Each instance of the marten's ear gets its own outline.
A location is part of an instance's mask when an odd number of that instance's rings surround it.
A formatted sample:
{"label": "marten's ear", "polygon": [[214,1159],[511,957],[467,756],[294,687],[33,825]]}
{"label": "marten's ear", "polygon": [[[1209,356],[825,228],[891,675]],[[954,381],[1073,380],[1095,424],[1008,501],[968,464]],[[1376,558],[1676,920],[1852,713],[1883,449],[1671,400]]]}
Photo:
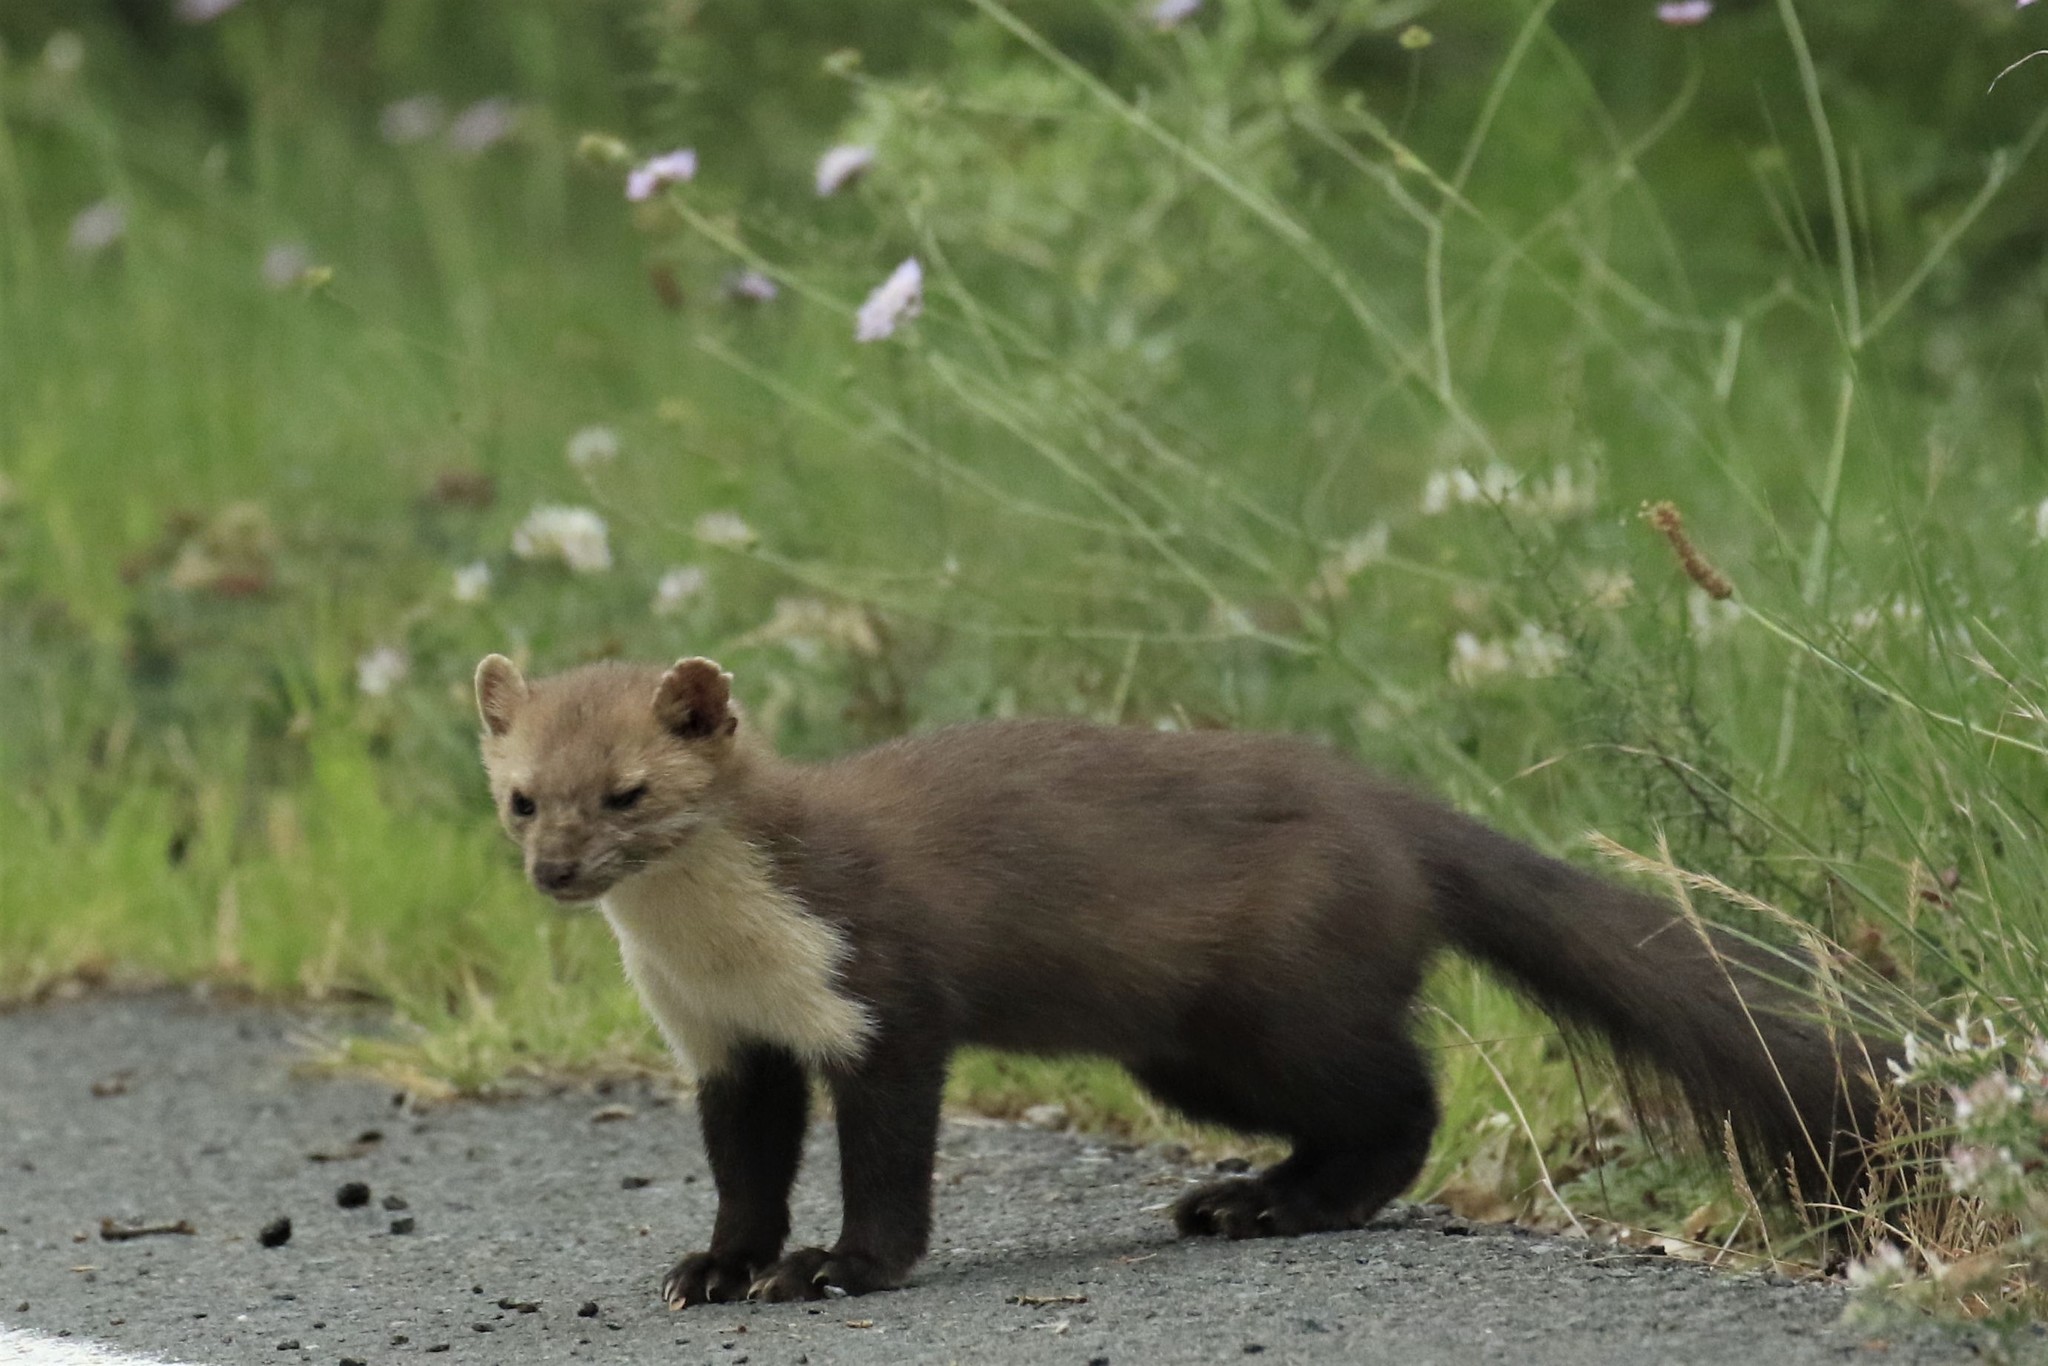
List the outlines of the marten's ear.
{"label": "marten's ear", "polygon": [[701,656],[681,659],[663,674],[652,703],[655,719],[666,729],[684,739],[707,739],[731,735],[737,730],[738,718],[731,712],[731,674],[722,671],[718,664]]}
{"label": "marten's ear", "polygon": [[528,686],[518,667],[507,657],[494,653],[484,658],[475,672],[475,690],[479,714],[486,731],[493,736],[503,736],[509,731],[518,711],[528,697]]}

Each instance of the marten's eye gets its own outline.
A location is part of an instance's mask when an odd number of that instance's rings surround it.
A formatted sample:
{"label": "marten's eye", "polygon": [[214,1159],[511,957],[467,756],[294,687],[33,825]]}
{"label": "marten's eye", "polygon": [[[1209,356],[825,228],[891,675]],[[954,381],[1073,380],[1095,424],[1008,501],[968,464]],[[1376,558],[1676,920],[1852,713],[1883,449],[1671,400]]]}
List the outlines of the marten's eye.
{"label": "marten's eye", "polygon": [[516,817],[525,818],[533,816],[537,810],[536,805],[532,798],[525,793],[515,791],[510,798],[509,805],[512,812]]}
{"label": "marten's eye", "polygon": [[632,809],[646,795],[647,787],[644,783],[631,788],[610,793],[603,799],[606,807],[613,810],[622,811]]}

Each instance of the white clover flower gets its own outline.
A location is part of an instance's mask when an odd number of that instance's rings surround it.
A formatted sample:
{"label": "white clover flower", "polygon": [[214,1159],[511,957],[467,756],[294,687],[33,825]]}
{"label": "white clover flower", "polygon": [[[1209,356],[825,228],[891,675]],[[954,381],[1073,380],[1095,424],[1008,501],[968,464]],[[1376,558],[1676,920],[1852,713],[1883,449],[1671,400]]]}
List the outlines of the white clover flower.
{"label": "white clover flower", "polygon": [[274,291],[282,291],[297,283],[313,263],[309,250],[303,243],[292,241],[275,243],[267,249],[262,259],[260,272],[265,285]]}
{"label": "white clover flower", "polygon": [[567,461],[577,470],[587,473],[600,466],[614,463],[620,454],[621,444],[617,431],[607,426],[592,425],[583,428],[574,433],[567,443],[565,454]]}
{"label": "white clover flower", "polygon": [[440,98],[432,94],[419,94],[394,101],[385,105],[379,114],[379,134],[387,144],[398,146],[414,145],[429,140],[441,132],[447,121],[445,106]]}
{"label": "white clover flower", "polygon": [[880,654],[882,644],[866,611],[857,605],[835,604],[809,597],[786,597],[778,599],[770,620],[741,638],[746,644],[779,643],[800,661],[807,664],[816,663],[830,647],[850,653],[870,657]]}
{"label": "white clover flower", "polygon": [[1846,1273],[1849,1284],[1858,1289],[1881,1289],[1902,1283],[1910,1278],[1910,1269],[1901,1250],[1889,1240],[1876,1244],[1868,1258],[1852,1259],[1848,1265]]}
{"label": "white clover flower", "polygon": [[1497,461],[1489,463],[1478,480],[1480,493],[1478,501],[1496,504],[1508,502],[1515,494],[1520,483],[1520,475],[1512,468]]}
{"label": "white clover flower", "polygon": [[1333,601],[1340,601],[1348,595],[1350,582],[1369,565],[1384,558],[1388,550],[1390,532],[1386,523],[1379,522],[1336,545],[1319,566],[1315,580],[1309,590]]}
{"label": "white clover flower", "polygon": [[680,613],[689,602],[701,594],[708,585],[708,572],[697,565],[673,567],[666,571],[658,581],[651,609],[656,616],[672,616]]}
{"label": "white clover flower", "polygon": [[748,269],[730,274],[724,282],[723,290],[725,297],[734,301],[748,303],[764,303],[776,299],[779,294],[779,287],[773,279],[758,270]]}
{"label": "white clover flower", "polygon": [[883,283],[873,290],[859,309],[856,321],[855,340],[862,343],[885,339],[893,335],[900,324],[921,314],[923,301],[923,271],[918,260],[913,256],[900,264]]}
{"label": "white clover flower", "polygon": [[456,601],[466,603],[480,602],[488,595],[492,582],[492,574],[488,564],[482,560],[454,569],[452,579],[452,595]]}
{"label": "white clover flower", "polygon": [[1508,674],[1535,680],[1554,676],[1570,655],[1570,645],[1561,637],[1529,621],[1510,640],[1483,639],[1470,632],[1459,632],[1454,638],[1448,671],[1453,683],[1467,687]]}
{"label": "white clover flower", "polygon": [[1211,602],[1207,616],[1209,629],[1215,634],[1231,637],[1249,637],[1257,634],[1257,626],[1250,612],[1241,605],[1219,599]]}
{"label": "white clover flower", "polygon": [[652,158],[631,170],[627,178],[626,198],[634,203],[649,200],[663,185],[686,183],[694,179],[698,164],[697,154],[693,149],[681,148]]}
{"label": "white clover flower", "polygon": [[67,239],[69,250],[75,255],[83,257],[94,256],[118,243],[125,235],[128,216],[122,204],[112,199],[104,199],[79,212],[72,221]]}
{"label": "white clover flower", "polygon": [[1425,483],[1420,508],[1424,515],[1441,515],[1456,506],[1493,505],[1552,520],[1564,520],[1590,512],[1597,502],[1594,481],[1565,466],[1556,467],[1547,478],[1524,478],[1511,467],[1497,461],[1489,464],[1477,477],[1463,469],[1434,472]]}
{"label": "white clover flower", "polygon": [[820,157],[815,170],[815,186],[818,197],[829,197],[855,181],[871,167],[876,157],[875,148],[868,146],[846,144],[832,147]]}
{"label": "white clover flower", "polygon": [[2033,534],[2036,542],[2048,541],[2048,498],[2044,498],[2033,510]]}
{"label": "white clover flower", "polygon": [[85,44],[76,32],[69,30],[58,30],[50,36],[44,47],[41,57],[42,66],[53,76],[64,80],[74,76],[82,69],[86,54]]}
{"label": "white clover flower", "polygon": [[[1954,1052],[1965,1054],[1976,1052],[1999,1054],[2005,1049],[2006,1040],[1989,1017],[1975,1020],[1967,1013],[1958,1015],[1954,1031],[1947,1038],[1948,1047]],[[1980,1028],[1984,1037],[1983,1044],[1976,1043],[1976,1034]]]}
{"label": "white clover flower", "polygon": [[518,109],[509,101],[501,97],[491,97],[471,104],[456,115],[447,127],[446,140],[451,150],[468,157],[475,157],[504,141],[516,131],[520,116]]}
{"label": "white clover flower", "polygon": [[1196,13],[1201,7],[1203,0],[1153,0],[1143,9],[1143,16],[1156,30],[1165,31],[1173,29]]}
{"label": "white clover flower", "polygon": [[238,7],[242,0],[178,0],[175,11],[178,18],[187,24],[202,24],[213,20]]}
{"label": "white clover flower", "polygon": [[1633,600],[1635,587],[1632,576],[1627,571],[1608,569],[1589,569],[1582,574],[1582,580],[1591,605],[1598,608],[1615,609],[1625,606]]}
{"label": "white clover flower", "polygon": [[1449,510],[1452,506],[1470,504],[1481,500],[1482,494],[1478,481],[1464,469],[1434,472],[1425,483],[1420,509],[1424,515],[1439,515]]}
{"label": "white clover flower", "polygon": [[1693,588],[1688,592],[1687,605],[1688,620],[1694,635],[1703,641],[1713,637],[1743,618],[1743,609],[1740,603],[1732,599],[1714,599],[1701,589]]}
{"label": "white clover flower", "polygon": [[1696,26],[1706,21],[1713,12],[1712,0],[1672,0],[1657,6],[1656,13],[1659,20],[1668,26]]}
{"label": "white clover flower", "polygon": [[1548,479],[1536,482],[1524,492],[1518,501],[1526,510],[1555,521],[1562,521],[1590,513],[1596,505],[1596,489],[1590,476],[1582,480],[1570,466],[1559,466],[1552,471]]}
{"label": "white clover flower", "polygon": [[1508,647],[1496,640],[1482,640],[1471,632],[1460,632],[1454,637],[1448,670],[1451,680],[1461,687],[1472,687],[1488,679],[1508,673],[1514,666]]}
{"label": "white clover flower", "polygon": [[696,539],[708,545],[724,548],[741,549],[753,544],[757,537],[755,531],[738,513],[730,511],[714,511],[703,514],[696,521],[693,529]]}
{"label": "white clover flower", "polygon": [[587,573],[609,570],[612,562],[605,521],[592,509],[559,505],[542,505],[536,507],[512,535],[512,550],[523,559],[559,559],[574,572]]}
{"label": "white clover flower", "polygon": [[410,668],[410,658],[403,650],[385,644],[362,654],[356,662],[356,679],[359,692],[367,696],[381,698],[389,695],[408,675]]}
{"label": "white clover flower", "polygon": [[1516,672],[1527,678],[1545,678],[1554,676],[1570,654],[1569,644],[1561,637],[1532,623],[1524,623],[1509,649]]}

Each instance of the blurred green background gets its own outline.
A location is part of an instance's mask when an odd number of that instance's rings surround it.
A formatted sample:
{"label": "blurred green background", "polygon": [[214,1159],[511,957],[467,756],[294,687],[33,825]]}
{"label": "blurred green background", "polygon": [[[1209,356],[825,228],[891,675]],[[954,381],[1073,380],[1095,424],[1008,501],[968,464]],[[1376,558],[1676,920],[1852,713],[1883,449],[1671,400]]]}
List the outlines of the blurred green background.
{"label": "blurred green background", "polygon": [[[1803,924],[1829,937],[1853,1006],[1907,1028],[1968,1010],[2042,1033],[2048,435],[2042,380],[2048,61],[1993,77],[2041,43],[2047,17],[1994,0],[1919,5],[1726,3],[1687,25],[1644,3],[1434,5],[1427,0],[1210,0],[1177,22],[1117,0],[587,0],[8,0],[0,38],[0,993],[29,999],[72,983],[169,977],[394,1007],[406,1032],[347,1052],[421,1086],[488,1091],[530,1073],[659,1065],[601,926],[544,912],[495,829],[475,761],[469,671],[494,648],[544,670],[598,657],[714,654],[786,751],[815,756],[948,719],[1049,711],[1142,725],[1266,727],[1322,736],[1564,856],[1618,870],[1584,839],[1596,830],[1710,914],[1769,937]],[[1718,1238],[1743,1212],[1726,1189],[1621,1135],[1619,1098],[1506,993],[1452,967],[1427,1010],[1452,1116],[1424,1186],[1475,1211],[1560,1220],[1560,1205]],[[1174,1127],[1105,1068],[971,1057],[956,1098],[1001,1113],[1057,1100],[1078,1120],[1158,1134]],[[925,310],[881,342],[855,343],[853,310],[909,256],[925,268]],[[1709,599],[1638,511],[1669,498],[1736,595]],[[681,146],[699,155],[695,180],[629,203],[628,165]],[[867,173],[827,197],[813,173],[833,145],[871,148]]]}

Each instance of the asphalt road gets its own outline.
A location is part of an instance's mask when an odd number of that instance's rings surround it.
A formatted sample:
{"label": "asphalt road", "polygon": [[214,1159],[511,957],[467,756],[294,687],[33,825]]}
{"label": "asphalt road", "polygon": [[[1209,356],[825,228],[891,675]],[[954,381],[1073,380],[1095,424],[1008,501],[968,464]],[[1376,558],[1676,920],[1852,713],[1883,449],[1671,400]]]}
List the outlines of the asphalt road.
{"label": "asphalt road", "polygon": [[[1743,1363],[1929,1363],[1979,1360],[1977,1345],[1932,1325],[1842,1326],[1840,1288],[1743,1275],[1459,1220],[1438,1209],[1406,1207],[1359,1233],[1238,1244],[1175,1240],[1160,1207],[1199,1174],[1146,1151],[989,1122],[948,1124],[940,1157],[937,1248],[906,1291],[808,1306],[712,1306],[671,1313],[656,1294],[664,1270],[708,1233],[714,1199],[688,1107],[643,1087],[411,1110],[375,1084],[294,1076],[296,1022],[275,1011],[208,1007],[170,994],[79,1002],[0,1015],[0,1360],[29,1333],[191,1363],[487,1362],[1002,1363],[1342,1362],[1347,1363]],[[798,1193],[797,1237],[828,1242],[836,1223],[834,1158],[821,1126]],[[185,1221],[193,1231],[104,1241],[101,1220],[123,1227]],[[368,1204],[342,1209],[336,1192],[350,1181],[369,1187]],[[266,1248],[259,1233],[280,1217],[292,1221],[289,1242]]]}

